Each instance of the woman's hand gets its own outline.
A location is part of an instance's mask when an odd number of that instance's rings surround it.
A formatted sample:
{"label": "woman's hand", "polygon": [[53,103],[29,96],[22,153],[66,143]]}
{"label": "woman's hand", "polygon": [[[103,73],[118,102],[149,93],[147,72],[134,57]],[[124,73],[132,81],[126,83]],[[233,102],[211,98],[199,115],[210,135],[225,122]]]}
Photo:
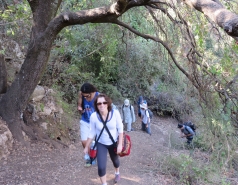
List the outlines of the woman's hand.
{"label": "woman's hand", "polygon": [[118,144],[117,149],[117,154],[120,154],[122,151],[122,144]]}
{"label": "woman's hand", "polygon": [[83,151],[85,153],[83,154],[88,154],[88,147],[85,147]]}

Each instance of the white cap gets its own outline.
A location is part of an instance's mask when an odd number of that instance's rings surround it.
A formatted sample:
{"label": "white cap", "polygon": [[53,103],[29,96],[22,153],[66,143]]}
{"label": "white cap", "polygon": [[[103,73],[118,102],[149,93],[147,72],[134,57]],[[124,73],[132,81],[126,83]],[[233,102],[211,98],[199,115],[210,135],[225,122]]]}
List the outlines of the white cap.
{"label": "white cap", "polygon": [[141,106],[139,107],[146,109],[147,109],[147,104],[143,103],[139,105]]}
{"label": "white cap", "polygon": [[129,104],[129,100],[127,99],[125,99],[124,103],[127,107]]}

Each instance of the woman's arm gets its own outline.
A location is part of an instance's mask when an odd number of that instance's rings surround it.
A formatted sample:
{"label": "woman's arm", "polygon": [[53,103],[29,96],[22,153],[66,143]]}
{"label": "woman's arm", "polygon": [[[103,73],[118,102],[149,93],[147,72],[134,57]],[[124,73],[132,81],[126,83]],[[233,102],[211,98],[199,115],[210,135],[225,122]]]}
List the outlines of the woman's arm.
{"label": "woman's arm", "polygon": [[123,125],[119,111],[114,111],[114,115],[116,116],[116,128],[118,133],[119,133],[118,137],[118,141],[116,142],[118,142],[117,149],[117,154],[121,153],[122,149],[122,145],[123,133]]}
{"label": "woman's arm", "polygon": [[119,138],[117,142],[118,142],[117,149],[117,154],[121,153],[122,149],[122,145],[123,133],[119,133]]}
{"label": "woman's arm", "polygon": [[83,112],[82,103],[82,97],[81,90],[78,95],[78,110],[82,113]]}
{"label": "woman's arm", "polygon": [[118,133],[123,133],[123,125],[120,113],[118,112],[120,111],[115,110],[114,111],[113,115],[115,116],[116,120],[116,128]]}

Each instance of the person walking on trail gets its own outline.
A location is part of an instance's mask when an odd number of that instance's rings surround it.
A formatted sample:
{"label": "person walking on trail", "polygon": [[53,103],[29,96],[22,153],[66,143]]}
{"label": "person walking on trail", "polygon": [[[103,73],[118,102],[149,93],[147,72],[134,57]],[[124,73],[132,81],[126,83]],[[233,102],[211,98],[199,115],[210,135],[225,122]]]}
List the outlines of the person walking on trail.
{"label": "person walking on trail", "polygon": [[[122,119],[118,110],[112,109],[112,101],[107,95],[103,94],[99,94],[96,98],[94,104],[96,112],[92,113],[90,120],[91,129],[86,144],[86,148],[83,150],[86,155],[88,152],[87,148],[95,136],[96,134],[99,138],[99,139],[96,145],[97,147],[97,156],[98,174],[100,178],[102,185],[107,185],[106,178],[107,155],[107,151],[108,152],[115,169],[115,178],[114,180],[116,184],[120,179],[119,167],[120,165],[119,154],[122,150],[123,127]],[[118,144],[116,149],[108,133],[108,131],[111,133],[112,137]],[[107,126],[108,130],[104,127],[104,123]]]}
{"label": "person walking on trail", "polygon": [[131,127],[132,123],[136,122],[135,121],[135,117],[134,108],[131,104],[130,106],[130,103],[128,99],[125,99],[124,104],[122,107],[122,117],[123,123],[127,125],[127,132],[129,132],[133,131],[133,128]]}
{"label": "person walking on trail", "polygon": [[186,137],[187,139],[187,144],[191,144],[191,143],[193,139],[194,134],[195,136],[195,132],[188,126],[182,124],[178,124],[178,128],[180,128],[181,132],[181,138],[182,138]]}
{"label": "person walking on trail", "polygon": [[147,133],[151,135],[150,120],[150,118],[148,110],[147,105],[146,103],[141,103],[143,104],[140,104],[141,113],[142,125],[142,131],[146,131]]}
{"label": "person walking on trail", "polygon": [[[90,131],[90,118],[91,114],[95,111],[94,105],[94,101],[97,96],[98,96],[99,92],[97,92],[97,89],[92,84],[88,83],[84,83],[81,87],[79,94],[78,101],[78,110],[82,115],[80,121],[80,130],[82,146],[85,148],[88,135]],[[88,149],[89,151],[89,148]]]}
{"label": "person walking on trail", "polygon": [[138,103],[137,101],[138,111],[138,115],[141,119],[141,110],[140,105],[143,103],[147,104],[146,100],[144,100],[143,96],[139,96]]}

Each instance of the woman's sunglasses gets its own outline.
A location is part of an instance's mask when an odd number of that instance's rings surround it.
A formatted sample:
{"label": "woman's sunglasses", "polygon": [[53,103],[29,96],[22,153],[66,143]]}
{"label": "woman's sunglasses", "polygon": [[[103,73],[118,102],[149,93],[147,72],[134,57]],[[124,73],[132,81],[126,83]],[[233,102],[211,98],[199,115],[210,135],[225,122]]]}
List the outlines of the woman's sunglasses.
{"label": "woman's sunglasses", "polygon": [[106,102],[99,102],[98,101],[97,106],[104,104],[105,105],[108,103]]}

